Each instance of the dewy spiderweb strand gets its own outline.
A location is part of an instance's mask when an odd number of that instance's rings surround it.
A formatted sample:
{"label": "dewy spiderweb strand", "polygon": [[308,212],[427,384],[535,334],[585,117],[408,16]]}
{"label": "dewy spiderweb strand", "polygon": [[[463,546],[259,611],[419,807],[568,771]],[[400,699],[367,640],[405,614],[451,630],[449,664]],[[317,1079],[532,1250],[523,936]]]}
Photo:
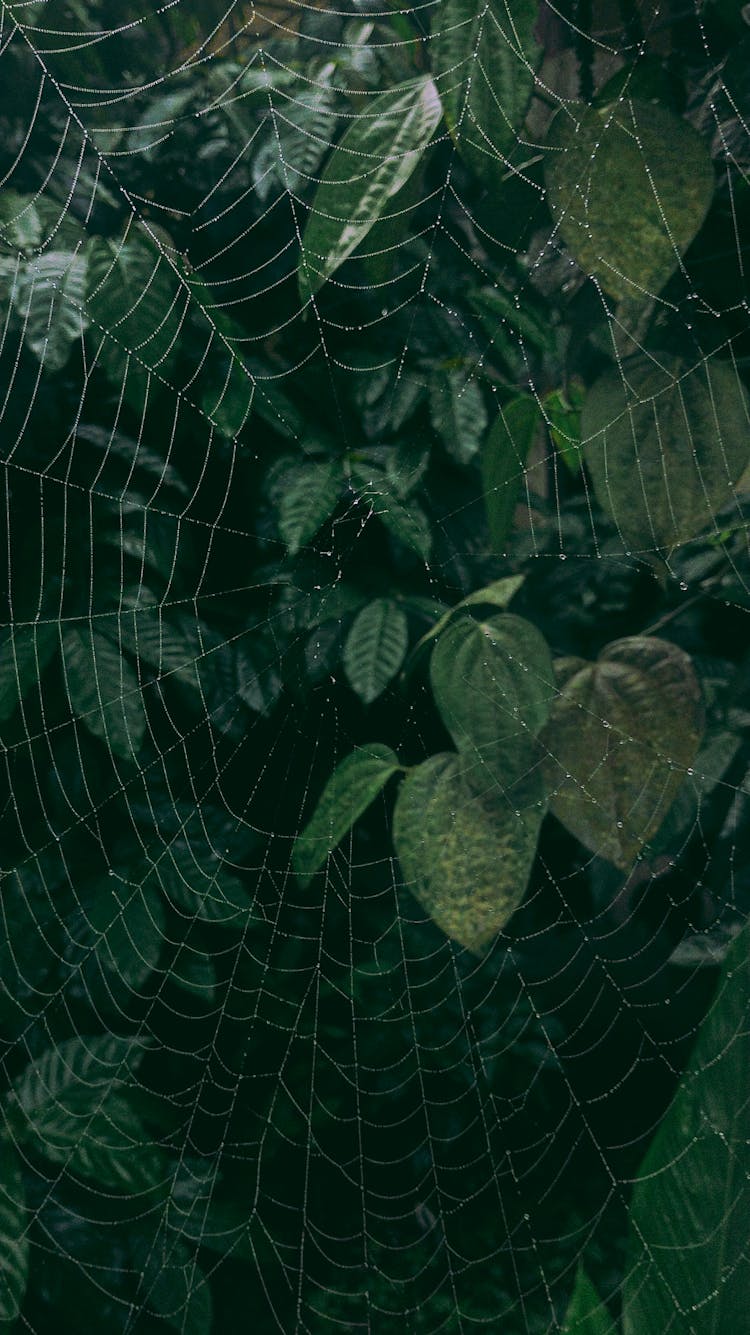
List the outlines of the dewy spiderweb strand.
{"label": "dewy spiderweb strand", "polygon": [[747,955],[750,700],[747,683],[749,407],[746,257],[750,204],[750,32],[732,1],[471,0],[141,4],[96,0],[3,0],[0,45],[0,410],[5,507],[0,658],[1,840],[0,1320],[19,1331],[252,1332],[691,1332],[740,1330],[747,1294]]}

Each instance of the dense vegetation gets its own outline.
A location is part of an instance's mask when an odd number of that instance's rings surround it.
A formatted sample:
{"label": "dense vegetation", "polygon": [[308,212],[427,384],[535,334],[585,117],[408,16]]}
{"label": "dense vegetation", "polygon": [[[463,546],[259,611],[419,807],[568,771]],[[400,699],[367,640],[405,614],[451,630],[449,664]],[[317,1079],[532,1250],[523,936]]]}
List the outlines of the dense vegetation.
{"label": "dense vegetation", "polygon": [[748,948],[750,795],[748,290],[750,35],[739,3],[457,0],[403,9],[382,0],[224,7],[210,0],[149,8],[124,0],[31,0],[4,6],[0,57],[0,392],[7,531],[0,558],[1,902],[0,1320],[33,1333],[436,1332],[738,1332],[748,1304]]}

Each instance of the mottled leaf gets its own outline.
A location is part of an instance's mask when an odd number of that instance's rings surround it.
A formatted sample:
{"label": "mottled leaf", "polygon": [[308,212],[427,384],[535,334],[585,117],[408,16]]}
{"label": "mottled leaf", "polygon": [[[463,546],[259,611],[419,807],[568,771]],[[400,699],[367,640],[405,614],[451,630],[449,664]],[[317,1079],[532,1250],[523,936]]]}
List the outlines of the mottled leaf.
{"label": "mottled leaf", "polygon": [[553,669],[546,644],[540,632],[525,619],[509,613],[501,613],[479,623],[467,615],[455,619],[440,636],[432,655],[430,675],[435,702],[458,750],[465,756],[465,777],[482,792],[496,786],[501,794],[532,767],[536,754],[536,737],[547,719],[554,692]]}
{"label": "mottled leaf", "polygon": [[542,739],[547,751],[546,768],[551,811],[588,848],[626,870],[658,830],[698,750],[703,730],[703,709],[700,687],[688,656],[674,644],[656,638],[632,637],[609,644],[594,665],[575,661],[563,670],[564,679]]}
{"label": "mottled leaf", "polygon": [[733,488],[750,459],[750,409],[746,393],[732,365],[714,356],[692,366],[670,355],[654,359],[638,356],[605,373],[594,385],[585,401],[581,424],[585,462],[592,479],[597,500],[614,519],[626,543],[643,548],[669,547],[693,538],[710,524],[715,511],[733,498]]}
{"label": "mottled leaf", "polygon": [[730,948],[711,1008],[702,1026],[688,1066],[640,1168],[634,1189],[630,1217],[630,1235],[623,1290],[623,1335],[633,1335],[670,1330],[688,1331],[693,1335],[718,1335],[742,1330],[747,1321],[748,1277],[747,1239],[750,1234],[750,999],[750,931],[746,927]]}
{"label": "mottled leaf", "polygon": [[398,796],[394,815],[393,836],[405,884],[446,934],[471,951],[479,954],[504,927],[523,898],[536,851],[539,830],[545,806],[540,783],[535,775],[503,794],[493,787],[484,795],[477,792],[472,773],[468,782],[464,760],[452,753],[437,754],[409,772]]}
{"label": "mottled leaf", "polygon": [[332,153],[323,172],[304,234],[299,266],[299,285],[303,300],[316,292],[362,241],[415,170],[442,116],[441,103],[431,78],[423,77],[364,101]]}
{"label": "mottled leaf", "polygon": [[353,752],[342,761],[328,781],[310,820],[294,845],[292,864],[294,871],[306,881],[324,864],[328,856],[336,847],[386,784],[389,778],[401,768],[398,758],[392,750],[385,745],[374,743]]}
{"label": "mottled leaf", "polygon": [[546,174],[550,207],[564,241],[580,265],[616,297],[642,300],[659,293],[702,226],[713,196],[714,176],[709,154],[699,135],[688,123],[660,105],[627,98],[602,108],[576,104],[566,105],[554,118],[549,135]]}
{"label": "mottled leaf", "polygon": [[401,667],[408,645],[408,628],[406,616],[401,607],[391,599],[380,598],[374,600],[362,609],[355,618],[344,646],[343,665],[349,683],[365,704],[371,703],[379,696]]}

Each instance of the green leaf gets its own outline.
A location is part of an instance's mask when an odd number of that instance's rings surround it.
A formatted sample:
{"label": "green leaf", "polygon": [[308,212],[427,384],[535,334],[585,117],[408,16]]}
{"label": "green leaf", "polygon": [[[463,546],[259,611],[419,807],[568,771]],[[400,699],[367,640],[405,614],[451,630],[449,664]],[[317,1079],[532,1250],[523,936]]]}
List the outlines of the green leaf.
{"label": "green leaf", "polygon": [[505,550],[513,525],[515,509],[521,499],[527,459],[541,419],[539,407],[535,399],[529,395],[520,395],[502,408],[484,443],[481,462],[484,497],[492,547],[498,552]]}
{"label": "green leaf", "polygon": [[369,806],[391,777],[402,768],[395,753],[385,745],[374,743],[353,752],[340,763],[327,783],[310,820],[295,843],[292,856],[292,868],[307,883],[341,841],[355,822]]}
{"label": "green leaf", "polygon": [[372,510],[393,536],[417,553],[426,562],[429,558],[432,547],[432,537],[428,518],[419,503],[412,499],[407,501],[401,498],[390,480],[382,470],[359,463],[352,467],[352,480],[363,501],[371,506]]}
{"label": "green leaf", "polygon": [[20,1161],[13,1147],[3,1135],[0,1139],[0,1323],[15,1321],[19,1314],[26,1288],[29,1260],[28,1223],[23,1180]]}
{"label": "green leaf", "polygon": [[365,704],[370,704],[379,696],[401,667],[408,645],[408,627],[405,612],[389,598],[380,598],[371,602],[358,613],[351,627],[344,647],[343,658],[344,671],[352,688]]}
{"label": "green leaf", "polygon": [[465,777],[482,792],[495,787],[501,794],[533,767],[537,755],[536,737],[548,717],[554,690],[553,670],[545,639],[535,627],[515,614],[501,613],[480,623],[465,615],[453,621],[439,638],[432,656],[430,672],[434,700],[458,750],[464,754]]}
{"label": "green leaf", "polygon": [[337,460],[303,465],[292,474],[280,497],[278,522],[280,534],[288,547],[290,555],[296,555],[302,546],[312,538],[324,522],[333,513],[342,492],[343,480],[341,465]]}
{"label": "green leaf", "polygon": [[169,378],[177,351],[177,344],[188,298],[187,290],[182,287],[166,253],[146,231],[137,232],[134,225],[124,236],[112,238],[95,237],[88,246],[87,308],[90,319],[90,338],[99,361],[117,390],[125,383],[125,394],[138,412],[142,412],[148,372],[153,371],[162,378]]}
{"label": "green leaf", "polygon": [[480,386],[475,380],[467,379],[464,371],[452,370],[445,374],[436,376],[433,382],[431,402],[431,415],[433,424],[448,452],[461,464],[468,464],[478,451],[487,425],[487,414]]}
{"label": "green leaf", "polygon": [[750,1007],[750,930],[745,926],[728,953],[712,1005],[702,1025],[690,1061],[638,1173],[630,1213],[630,1235],[623,1290],[623,1335],[646,1335],[670,1329],[705,1335],[741,1331],[748,1320],[747,1240],[750,1233],[750,1037],[747,1014]]}
{"label": "green leaf", "polygon": [[[425,647],[433,642],[460,611],[468,607],[486,605],[505,610],[524,582],[525,575],[513,575],[501,578],[467,596],[454,606],[442,612],[435,624],[422,637],[415,646],[410,656],[410,664]],[[440,604],[429,603],[423,608],[420,600],[410,598],[408,603],[423,614],[432,615],[440,611]]]}
{"label": "green leaf", "polygon": [[408,773],[398,796],[394,814],[393,837],[406,885],[446,934],[472,952],[480,954],[502,930],[523,898],[535,855],[545,803],[537,775],[529,778],[510,792],[498,795],[494,788],[486,794],[477,793],[473,774],[467,776],[465,760],[446,752],[432,757]]}
{"label": "green leaf", "polygon": [[180,909],[189,915],[208,921],[228,924],[246,921],[252,906],[251,898],[243,882],[230,871],[208,841],[197,834],[177,836],[171,840],[153,863],[149,876],[151,882],[158,885]]}
{"label": "green leaf", "polygon": [[64,957],[71,970],[78,973],[88,998],[96,1010],[115,1005],[127,1004],[128,995],[139,991],[157,965],[164,934],[164,917],[162,901],[152,888],[118,882],[113,876],[86,888],[80,899],[80,906],[68,921]]}
{"label": "green leaf", "polygon": [[182,1335],[210,1335],[212,1319],[212,1304],[210,1288],[205,1277],[196,1262],[195,1250],[171,1236],[167,1242],[159,1245],[143,1242],[134,1247],[134,1257],[137,1270],[141,1276],[141,1293],[146,1305]]}
{"label": "green leaf", "polygon": [[606,1308],[602,1303],[592,1283],[582,1265],[579,1265],[574,1289],[562,1329],[570,1335],[614,1335],[615,1327]]}
{"label": "green leaf", "polygon": [[302,299],[312,296],[364,239],[373,225],[385,213],[386,207],[414,172],[442,116],[441,103],[431,78],[425,76],[366,100],[332,153],[323,172],[304,233],[298,273]]}
{"label": "green leaf", "polygon": [[581,461],[581,409],[586,395],[582,384],[579,380],[572,380],[566,391],[561,389],[549,393],[543,400],[543,410],[548,425],[551,438],[563,461],[573,474],[578,474]]}
{"label": "green leaf", "polygon": [[703,732],[703,708],[700,687],[688,656],[674,644],[654,638],[632,637],[610,643],[594,665],[573,661],[567,669],[563,659],[561,689],[542,739],[549,755],[545,763],[552,813],[588,848],[626,871],[659,829],[688,769],[693,765]]}
{"label": "green leaf", "polygon": [[569,103],[555,116],[549,133],[546,171],[549,205],[564,242],[583,268],[616,297],[642,301],[659,293],[702,226],[712,200],[715,179],[708,151],[695,129],[672,112],[651,102],[623,99],[601,109]]}
{"label": "green leaf", "polygon": [[30,1141],[37,1152],[76,1175],[106,1187],[131,1194],[148,1190],[158,1182],[163,1173],[161,1156],[125,1098],[124,1085],[144,1049],[133,1040],[108,1037],[88,1037],[66,1040],[42,1055],[14,1083],[10,1117],[19,1137]]}
{"label": "green leaf", "polygon": [[44,367],[52,373],[65,367],[73,344],[80,341],[88,325],[86,306],[87,263],[85,254],[54,250],[34,257],[21,267],[15,282],[14,303],[19,316],[24,323],[24,334],[26,345]]}
{"label": "green leaf", "polygon": [[216,983],[216,976],[211,958],[203,951],[185,943],[181,948],[170,970],[169,977],[173,984],[193,994],[206,1005],[213,1002]]}
{"label": "green leaf", "polygon": [[524,120],[534,87],[535,71],[541,52],[533,36],[539,13],[538,0],[515,0],[512,6],[504,0],[444,0],[436,12],[436,28],[430,40],[431,67],[436,78],[448,126],[462,156],[487,187],[497,189],[508,171],[506,155],[517,140],[517,133]]}
{"label": "green leaf", "polygon": [[625,360],[620,370],[609,370],[594,384],[584,404],[581,424],[585,463],[591,476],[597,500],[614,519],[626,543],[649,549],[669,547],[693,538],[710,524],[715,511],[733,499],[733,488],[750,459],[750,408],[747,395],[732,365],[712,356],[692,367],[672,355],[657,359],[640,356]]}
{"label": "green leaf", "polygon": [[93,735],[103,740],[114,753],[129,760],[135,756],[142,742],[146,726],[146,718],[140,686],[135,672],[111,641],[103,635],[89,630],[69,629],[63,632],[63,659],[66,684],[72,710]]}
{"label": "green leaf", "polygon": [[116,627],[111,620],[107,620],[105,635],[121,649],[137,656],[157,673],[159,680],[178,680],[197,690],[199,685],[197,666],[206,651],[206,646],[201,643],[200,631],[195,619],[165,615],[159,604],[124,609],[118,615]]}
{"label": "green leaf", "polygon": [[0,639],[0,720],[7,719],[31,687],[37,683],[59,645],[59,628],[53,623],[41,623],[34,625],[6,628]]}

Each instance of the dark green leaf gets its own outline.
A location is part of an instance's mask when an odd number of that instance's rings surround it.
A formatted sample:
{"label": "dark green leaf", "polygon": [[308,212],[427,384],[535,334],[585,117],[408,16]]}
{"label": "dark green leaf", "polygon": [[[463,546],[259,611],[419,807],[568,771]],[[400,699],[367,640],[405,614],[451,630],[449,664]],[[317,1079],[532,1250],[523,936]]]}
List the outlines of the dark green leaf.
{"label": "dark green leaf", "polygon": [[55,372],[61,370],[67,362],[73,344],[80,341],[88,325],[86,305],[87,277],[87,262],[84,254],[64,251],[49,251],[30,260],[21,267],[15,284],[14,301],[19,317],[24,323],[26,345],[48,371]]}
{"label": "dark green leaf", "polygon": [[359,611],[350,629],[344,648],[343,659],[344,669],[349,683],[365,704],[371,703],[379,696],[401,667],[408,645],[408,628],[406,616],[401,608],[389,598],[378,598]]}
{"label": "dark green leaf", "polygon": [[310,463],[295,470],[282,492],[279,503],[279,531],[288,548],[291,555],[295,555],[315,534],[326,519],[331,516],[340,497],[343,485],[342,469],[339,461],[333,460],[329,462]]}
{"label": "dark green leaf", "polygon": [[293,870],[306,881],[318,870],[386,784],[389,778],[401,768],[398,758],[389,747],[376,743],[363,747],[347,756],[339,765],[327,783],[310,820],[295,843],[292,858]]}
{"label": "dark green leaf", "polygon": [[252,906],[251,898],[245,886],[222,861],[209,843],[201,839],[197,832],[190,837],[184,834],[172,839],[154,862],[149,878],[153,884],[158,884],[182,912],[208,921],[226,923],[241,923],[246,920]]}
{"label": "dark green leaf", "polygon": [[166,254],[146,231],[138,233],[134,225],[126,235],[114,238],[95,237],[88,247],[87,308],[90,321],[89,336],[99,361],[118,390],[124,382],[129,400],[142,412],[148,371],[153,371],[160,377],[168,379],[176,356],[178,335],[183,321],[187,294]]}
{"label": "dark green leaf", "polygon": [[491,786],[486,794],[477,793],[473,772],[468,782],[464,761],[458,756],[448,753],[436,755],[409,772],[397,798],[392,832],[406,885],[446,934],[474,953],[481,953],[502,930],[523,898],[534,858],[545,805],[539,780],[535,775],[505,794]]}
{"label": "dark green leaf", "polygon": [[182,1335],[210,1335],[212,1319],[211,1292],[205,1277],[196,1262],[195,1251],[172,1236],[165,1243],[156,1246],[142,1244],[135,1249],[135,1259],[141,1278],[141,1293],[148,1307]]}
{"label": "dark green leaf", "polygon": [[553,120],[548,140],[547,179],[550,208],[565,242],[580,265],[616,297],[640,301],[659,293],[703,224],[712,199],[715,177],[708,152],[696,130],[674,113],[651,102],[641,102],[627,98],[598,109],[575,103],[564,107]]}
{"label": "dark green leaf", "polygon": [[432,422],[446,449],[460,463],[468,464],[479,449],[487,423],[487,414],[481,390],[476,380],[468,379],[463,371],[453,370],[435,377],[432,388],[431,409]]}
{"label": "dark green leaf", "polygon": [[485,441],[482,452],[482,475],[485,504],[492,545],[497,552],[505,551],[512,528],[516,506],[521,499],[527,459],[541,419],[540,411],[536,400],[529,395],[522,395],[514,399],[501,410]]}
{"label": "dark green leaf", "polygon": [[602,1303],[592,1283],[582,1265],[579,1265],[574,1289],[564,1322],[563,1331],[570,1335],[614,1335],[615,1327],[606,1308]]}
{"label": "dark green leaf", "polygon": [[299,284],[303,300],[316,292],[357,247],[416,168],[443,114],[433,80],[423,77],[365,101],[331,155],[322,176],[304,234],[299,267]]}
{"label": "dark green leaf", "polygon": [[454,620],[439,638],[432,655],[430,675],[435,702],[458,750],[464,754],[464,777],[482,793],[494,787],[501,794],[533,767],[536,755],[536,737],[548,717],[554,691],[552,666],[545,640],[535,627],[517,615],[500,613],[480,623],[465,615]]}
{"label": "dark green leaf", "polygon": [[122,883],[110,877],[87,888],[80,898],[80,906],[67,924],[67,941],[64,951],[65,961],[80,978],[83,988],[95,1009],[124,1003],[131,992],[137,993],[157,965],[164,934],[164,918],[162,901],[152,888]]}
{"label": "dark green leaf", "polygon": [[750,459],[750,404],[733,366],[713,356],[692,366],[669,355],[658,359],[639,356],[622,362],[622,369],[607,371],[594,385],[585,401],[582,417],[583,455],[599,502],[613,517],[626,543],[646,549],[669,547],[691,539],[709,525],[716,510],[732,499],[733,488]]}
{"label": "dark green leaf", "polygon": [[0,1323],[15,1321],[19,1314],[26,1287],[29,1260],[28,1223],[21,1163],[12,1144],[3,1136],[0,1140]]}
{"label": "dark green leaf", "polygon": [[210,956],[186,942],[182,947],[170,971],[169,977],[172,983],[195,995],[202,1002],[207,1005],[213,1002],[216,980],[215,972]]}
{"label": "dark green leaf", "polygon": [[517,133],[524,120],[534,85],[534,72],[541,52],[533,36],[539,13],[538,0],[517,0],[511,5],[502,0],[443,0],[435,15],[430,48],[431,65],[436,78],[448,126],[465,160],[489,188],[498,189],[507,171],[506,155],[517,140]]}
{"label": "dark green leaf", "polygon": [[610,643],[595,664],[571,663],[542,739],[549,753],[546,763],[551,810],[566,827],[591,850],[626,870],[660,827],[687,771],[694,763],[703,731],[703,708],[700,688],[688,656],[674,644],[655,638],[635,637]]}
{"label": "dark green leaf", "polygon": [[750,931],[746,926],[729,951],[711,1009],[702,1026],[687,1069],[640,1168],[633,1193],[629,1250],[623,1288],[623,1335],[649,1335],[670,1329],[689,1331],[691,1335],[718,1335],[742,1330],[747,1321],[747,1240],[750,1233],[750,1048]]}
{"label": "dark green leaf", "polygon": [[432,538],[428,518],[419,504],[414,499],[403,500],[385,473],[378,469],[359,464],[352,468],[352,479],[363,501],[371,507],[372,511],[398,540],[413,550],[426,561],[430,555],[432,547]]}
{"label": "dark green leaf", "polygon": [[63,656],[66,685],[73,712],[95,736],[103,740],[114,753],[126,759],[132,759],[139,749],[145,733],[146,719],[140,686],[135,671],[107,637],[87,629],[67,629],[63,635]]}
{"label": "dark green leaf", "polygon": [[0,720],[7,719],[32,685],[36,684],[59,646],[59,628],[51,623],[40,623],[5,630],[0,641]]}

